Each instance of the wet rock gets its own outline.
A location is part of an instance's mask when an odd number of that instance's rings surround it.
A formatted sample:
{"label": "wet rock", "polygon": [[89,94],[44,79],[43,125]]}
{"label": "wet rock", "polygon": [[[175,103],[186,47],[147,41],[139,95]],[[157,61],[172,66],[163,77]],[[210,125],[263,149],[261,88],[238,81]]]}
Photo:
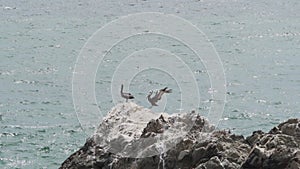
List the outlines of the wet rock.
{"label": "wet rock", "polygon": [[254,146],[258,140],[260,140],[264,133],[265,132],[263,132],[259,130],[260,131],[254,131],[252,135],[247,137],[246,140],[249,145]]}
{"label": "wet rock", "polygon": [[289,119],[289,120],[285,122],[280,124],[278,127],[282,134],[284,134],[297,137],[299,140],[300,138],[300,119]]}
{"label": "wet rock", "polygon": [[195,168],[198,169],[224,169],[224,167],[220,160],[217,156],[215,156],[213,157],[206,162],[202,164],[201,164],[197,167]]}
{"label": "wet rock", "polygon": [[155,119],[150,120],[150,121],[144,129],[141,136],[142,138],[146,138],[150,136],[154,136],[158,134],[159,133],[163,133],[164,129],[167,129],[168,127],[168,125],[163,116],[161,115],[158,119],[154,120]]}
{"label": "wet rock", "polygon": [[180,161],[186,156],[190,154],[189,150],[183,150],[185,151],[181,151],[179,154],[178,158],[176,158]]}
{"label": "wet rock", "polygon": [[300,151],[298,150],[294,155],[293,159],[292,159],[286,168],[287,169],[299,169],[300,167]]}

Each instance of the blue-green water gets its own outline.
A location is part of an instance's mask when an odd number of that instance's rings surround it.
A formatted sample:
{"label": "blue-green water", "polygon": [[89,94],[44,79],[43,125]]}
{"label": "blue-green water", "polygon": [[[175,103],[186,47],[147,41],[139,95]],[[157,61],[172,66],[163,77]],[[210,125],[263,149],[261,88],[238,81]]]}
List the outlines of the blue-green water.
{"label": "blue-green water", "polygon": [[[212,0],[188,1],[131,1],[127,2],[109,1],[40,1],[36,0],[28,1],[15,1],[1,0],[0,5],[0,101],[0,168],[57,168],[72,153],[85,143],[86,136],[81,129],[73,107],[72,96],[72,73],[80,50],[90,36],[96,31],[107,23],[121,16],[138,12],[160,12],[174,14],[184,18],[196,25],[204,32],[214,45],[219,54],[224,66],[227,83],[227,102],[219,128],[231,128],[233,132],[246,135],[257,129],[268,130],[273,126],[289,118],[300,118],[300,4],[297,0],[281,1],[216,1]],[[176,87],[170,77],[164,75],[163,81],[159,77],[160,73],[148,71],[136,76],[130,89],[138,90],[138,97],[144,97],[143,90],[152,88],[151,84],[155,84],[157,88],[169,83],[176,92]],[[108,55],[98,72],[96,79],[96,95],[104,113],[113,105],[110,99],[106,99],[100,95],[102,91],[107,90],[110,83],[108,76],[115,68]],[[193,67],[199,69],[193,72],[201,84],[202,100],[199,112],[205,114],[209,97],[207,93],[208,79],[203,65],[199,64]],[[174,51],[180,50],[183,54],[187,55],[180,45],[170,45],[169,39],[163,38],[157,47],[164,47]],[[111,53],[112,57],[118,55],[118,47]],[[133,43],[129,41],[119,44],[125,47]],[[168,108],[176,107],[176,100],[174,100]],[[146,104],[145,100],[135,100],[140,104]],[[194,61],[189,61],[192,67]]]}

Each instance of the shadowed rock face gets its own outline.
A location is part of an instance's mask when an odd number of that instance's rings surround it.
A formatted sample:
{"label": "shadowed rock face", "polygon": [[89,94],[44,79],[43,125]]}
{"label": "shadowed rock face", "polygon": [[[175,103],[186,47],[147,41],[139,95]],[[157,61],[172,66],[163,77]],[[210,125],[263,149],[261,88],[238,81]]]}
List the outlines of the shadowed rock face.
{"label": "shadowed rock face", "polygon": [[241,168],[245,169],[262,168],[266,168],[273,169],[271,168],[294,169],[300,169],[300,119],[290,119],[285,122],[280,124],[272,129],[269,133],[264,133],[261,131],[252,132],[254,133],[246,139],[247,143],[252,147],[251,152],[250,150],[247,160],[243,164]]}
{"label": "shadowed rock face", "polygon": [[[133,126],[128,127],[121,124],[129,121],[127,116],[137,117],[134,112],[140,113],[144,112],[143,108],[131,103],[126,103],[112,110],[99,126],[96,134],[89,138],[81,149],[76,152],[63,162],[60,169],[88,169],[92,168],[97,169],[155,169],[159,168],[172,169],[189,169],[193,168],[198,169],[258,169],[262,168],[271,169],[300,169],[300,119],[292,119],[280,124],[267,133],[260,131],[256,131],[246,139],[242,136],[231,134],[226,131],[213,131],[213,126],[209,125],[207,120],[194,113],[187,113],[183,115],[170,116],[166,114],[146,115],[147,118],[154,117],[143,125]],[[186,127],[185,123],[192,124],[188,132],[177,141],[165,151],[152,156],[141,158],[125,157],[121,154],[111,153],[109,145],[102,144],[103,138],[99,140],[99,136],[103,136],[112,137],[109,132],[116,134],[117,130],[121,129],[119,135],[114,138],[127,138],[126,141],[117,142],[121,144],[135,143],[138,139],[154,138],[160,135],[174,136],[178,130],[178,126]],[[107,129],[108,133],[102,134],[104,125]],[[129,119],[134,124],[135,118]],[[146,110],[149,114],[149,109]]]}

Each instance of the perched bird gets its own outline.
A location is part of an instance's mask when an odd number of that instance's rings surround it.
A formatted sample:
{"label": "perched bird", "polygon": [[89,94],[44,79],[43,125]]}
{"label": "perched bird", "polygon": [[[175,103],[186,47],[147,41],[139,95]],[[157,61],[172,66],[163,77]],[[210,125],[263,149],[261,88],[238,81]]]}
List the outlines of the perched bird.
{"label": "perched bird", "polygon": [[121,86],[121,91],[120,92],[122,97],[126,99],[126,102],[128,102],[128,99],[134,99],[134,96],[130,93],[124,93],[123,90],[123,83]]}
{"label": "perched bird", "polygon": [[152,106],[158,106],[156,103],[160,100],[161,100],[162,95],[165,93],[171,93],[172,91],[172,89],[168,89],[168,87],[164,87],[166,88],[161,89],[158,91],[156,91],[155,95],[152,97],[151,97],[153,93],[152,89],[147,96],[148,101],[150,102]]}

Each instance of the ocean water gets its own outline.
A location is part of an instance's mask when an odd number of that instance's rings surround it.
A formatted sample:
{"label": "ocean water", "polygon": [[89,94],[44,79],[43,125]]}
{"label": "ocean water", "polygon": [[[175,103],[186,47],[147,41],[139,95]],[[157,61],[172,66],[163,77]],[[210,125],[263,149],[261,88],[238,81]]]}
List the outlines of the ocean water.
{"label": "ocean water", "polygon": [[[72,93],[72,77],[77,58],[81,49],[94,32],[106,24],[125,15],[141,12],[158,12],[177,15],[189,21],[201,29],[213,44],[221,59],[225,72],[227,92],[227,99],[222,118],[218,128],[223,129],[229,129],[238,134],[249,135],[254,130],[268,131],[274,126],[289,118],[300,118],[300,4],[298,0],[278,1],[274,2],[270,0],[260,1],[240,1],[230,0],[226,1],[208,0],[179,1],[175,0],[164,1],[134,0],[125,2],[119,1],[84,1],[76,0],[57,1],[15,1],[1,0],[0,5],[0,105],[0,168],[58,168],[65,159],[83,145],[87,136],[80,126],[73,104]],[[167,37],[145,35],[144,37],[136,37],[120,43],[104,58],[99,67],[95,80],[95,88],[97,103],[101,108],[102,113],[107,112],[114,104],[110,96],[111,76],[122,59],[122,52],[130,52],[141,45],[160,48],[175,52],[184,59],[196,77],[201,95],[200,107],[196,110],[206,117],[210,101],[210,83],[205,67],[200,61],[196,61],[191,57],[192,53],[182,45]],[[165,110],[171,112],[179,110],[180,92],[175,80],[165,72],[154,70],[147,70],[135,76],[129,88],[137,97],[136,102],[146,107],[149,106],[145,100],[147,92],[151,89],[156,89],[168,85],[174,90],[173,95],[169,97]],[[180,66],[174,65],[177,70],[181,70]]]}

